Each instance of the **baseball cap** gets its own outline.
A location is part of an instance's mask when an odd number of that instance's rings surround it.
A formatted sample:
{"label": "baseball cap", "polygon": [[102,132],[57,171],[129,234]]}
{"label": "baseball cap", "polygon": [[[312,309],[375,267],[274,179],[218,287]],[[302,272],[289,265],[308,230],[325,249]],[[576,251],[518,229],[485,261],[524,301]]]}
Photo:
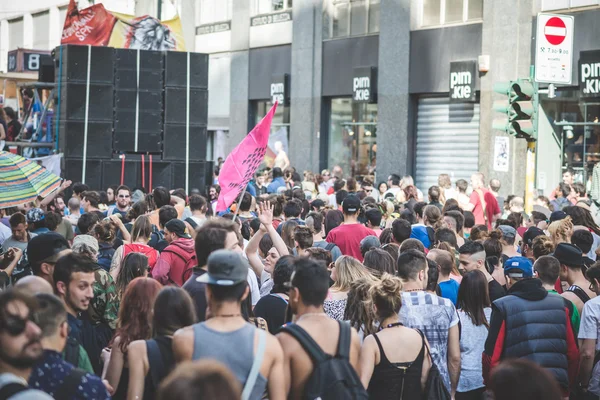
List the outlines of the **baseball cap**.
{"label": "baseball cap", "polygon": [[511,277],[524,278],[531,278],[533,275],[533,267],[532,263],[528,258],[519,256],[510,258],[504,263],[504,268],[505,274]]}
{"label": "baseball cap", "polygon": [[181,238],[191,238],[191,236],[187,233],[186,226],[184,222],[178,219],[173,219],[171,220],[165,224],[165,229]]}
{"label": "baseball cap", "polygon": [[567,214],[563,211],[555,211],[550,214],[550,219],[549,217],[550,223],[561,220],[567,217]]}
{"label": "baseball cap", "polygon": [[212,252],[207,261],[207,268],[208,272],[198,277],[195,281],[202,283],[206,283],[221,286],[232,286],[240,283],[246,281],[248,273],[249,265],[247,261],[243,258],[241,254],[228,250],[223,249]]}
{"label": "baseball cap", "polygon": [[501,231],[504,238],[514,239],[516,236],[516,231],[512,226],[506,225],[501,225],[497,228]]}
{"label": "baseball cap", "polygon": [[360,199],[355,195],[348,195],[344,200],[342,203],[342,207],[344,212],[347,213],[356,213],[359,209],[361,205]]}
{"label": "baseball cap", "polygon": [[544,232],[540,229],[534,226],[528,228],[525,232],[523,236],[523,243],[528,244],[526,245],[531,246],[533,241],[536,237],[544,235]]}
{"label": "baseball cap", "polygon": [[569,266],[580,267],[584,265],[583,260],[583,255],[581,250],[576,246],[572,244],[568,243],[559,243],[556,247],[554,252],[552,255],[562,264]]}
{"label": "baseball cap", "polygon": [[61,235],[55,232],[49,232],[33,237],[29,242],[27,248],[28,261],[32,265],[40,264],[43,261],[61,252],[62,251],[70,248],[68,241]]}
{"label": "baseball cap", "polygon": [[45,216],[43,211],[39,208],[33,208],[29,210],[28,210],[26,214],[27,223],[33,223],[38,222],[44,220]]}
{"label": "baseball cap", "polygon": [[380,247],[381,245],[380,240],[376,236],[370,235],[365,237],[360,241],[360,250],[363,255],[373,247]]}

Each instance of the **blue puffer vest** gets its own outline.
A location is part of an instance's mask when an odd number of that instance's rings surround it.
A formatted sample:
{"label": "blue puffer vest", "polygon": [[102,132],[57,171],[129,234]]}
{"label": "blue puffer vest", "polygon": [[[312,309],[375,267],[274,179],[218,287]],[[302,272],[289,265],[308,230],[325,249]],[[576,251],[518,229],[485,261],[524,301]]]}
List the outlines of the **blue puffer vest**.
{"label": "blue puffer vest", "polygon": [[506,334],[502,359],[525,357],[551,372],[563,388],[569,388],[567,349],[567,316],[563,298],[557,295],[548,293],[539,284],[531,285],[538,279],[518,282],[512,289],[517,289],[517,286],[528,286],[526,291],[513,290],[506,296],[494,302],[506,322]]}

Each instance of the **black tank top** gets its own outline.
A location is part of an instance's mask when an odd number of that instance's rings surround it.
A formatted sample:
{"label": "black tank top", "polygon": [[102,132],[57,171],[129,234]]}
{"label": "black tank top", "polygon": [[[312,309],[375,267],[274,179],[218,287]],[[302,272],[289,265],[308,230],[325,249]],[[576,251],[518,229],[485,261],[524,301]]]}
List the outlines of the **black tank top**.
{"label": "black tank top", "polygon": [[583,303],[586,303],[590,298],[588,294],[580,287],[576,285],[571,285],[566,291],[574,293]]}
{"label": "black tank top", "polygon": [[[175,365],[174,356],[172,350],[172,338],[167,336],[160,336],[153,339],[157,344],[160,352],[160,361],[159,365],[156,365],[151,358],[150,354],[148,354],[149,365],[150,369],[145,378],[144,395],[143,400],[154,400],[158,385],[173,369]],[[154,375],[159,382],[155,382],[152,376]],[[146,344],[148,349],[148,340]]]}
{"label": "black tank top", "polygon": [[380,363],[375,366],[368,388],[369,398],[374,399],[383,400],[387,399],[394,400],[403,400],[418,399],[422,398],[421,379],[424,356],[424,343],[423,334],[417,329],[422,338],[421,350],[413,362],[391,363],[386,356],[377,334],[373,335],[379,348],[381,358]]}

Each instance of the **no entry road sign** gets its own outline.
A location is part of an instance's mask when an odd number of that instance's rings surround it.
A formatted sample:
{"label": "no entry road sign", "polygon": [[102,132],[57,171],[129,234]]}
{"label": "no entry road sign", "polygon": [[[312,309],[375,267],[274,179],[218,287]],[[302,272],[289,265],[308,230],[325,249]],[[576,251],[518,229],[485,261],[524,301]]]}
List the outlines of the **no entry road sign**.
{"label": "no entry road sign", "polygon": [[537,23],[536,46],[535,71],[535,78],[536,82],[560,84],[570,84],[572,80],[572,64],[574,17],[561,15],[547,14],[538,14]]}

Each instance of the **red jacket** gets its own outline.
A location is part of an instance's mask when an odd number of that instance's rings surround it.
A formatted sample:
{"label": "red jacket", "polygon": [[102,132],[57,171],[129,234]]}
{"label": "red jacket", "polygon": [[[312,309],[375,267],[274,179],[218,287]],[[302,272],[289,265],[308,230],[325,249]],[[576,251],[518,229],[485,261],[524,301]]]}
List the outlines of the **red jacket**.
{"label": "red jacket", "polygon": [[156,265],[152,271],[152,277],[164,285],[170,284],[174,284],[181,287],[187,280],[191,274],[191,270],[196,264],[196,257],[193,239],[183,238],[178,238],[165,248],[158,259]]}

